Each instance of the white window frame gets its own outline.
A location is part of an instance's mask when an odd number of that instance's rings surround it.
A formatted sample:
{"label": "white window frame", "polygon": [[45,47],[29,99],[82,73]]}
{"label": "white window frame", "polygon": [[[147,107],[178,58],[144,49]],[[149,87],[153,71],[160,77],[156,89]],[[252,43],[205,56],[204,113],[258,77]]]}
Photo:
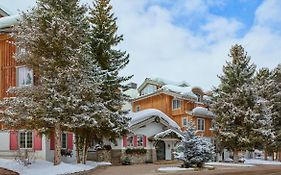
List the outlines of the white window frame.
{"label": "white window frame", "polygon": [[[134,136],[127,136],[126,140],[127,138],[127,147],[134,147]],[[131,142],[130,140],[131,138]]]}
{"label": "white window frame", "polygon": [[[18,136],[18,143],[19,149],[33,149],[34,140],[33,139],[33,132],[31,131],[19,131]],[[26,146],[29,144],[27,144],[28,140],[27,133],[31,133],[31,147]],[[21,147],[21,134],[25,134],[24,135],[25,142],[24,140],[24,145],[25,146]]]}
{"label": "white window frame", "polygon": [[[28,68],[27,66],[23,65],[21,66],[16,66],[16,86],[18,87],[29,86],[33,85],[34,81],[34,77],[33,70]],[[23,68],[28,69],[29,72],[30,70],[31,74],[31,83],[29,84],[22,84],[19,82],[20,70],[21,69]]]}
{"label": "white window frame", "polygon": [[[181,107],[181,100],[179,99],[173,99],[172,102],[172,109],[175,110],[182,108]],[[174,101],[176,101],[175,106],[174,105]]]}
{"label": "white window frame", "polygon": [[[67,141],[68,137],[67,139],[68,134],[66,133],[62,133],[61,136],[61,149],[67,149],[68,139]],[[63,135],[65,135],[65,147],[63,147]]]}
{"label": "white window frame", "polygon": [[[201,118],[197,118],[197,130],[200,131],[205,131],[205,119]],[[199,126],[204,128],[202,129],[203,128],[198,128],[200,127]],[[200,121],[201,121],[201,122],[200,123]]]}
{"label": "white window frame", "polygon": [[[188,120],[187,120],[187,117],[185,116],[182,117],[182,126],[187,126]],[[185,120],[185,122],[184,121]],[[186,123],[184,124],[184,123]]]}

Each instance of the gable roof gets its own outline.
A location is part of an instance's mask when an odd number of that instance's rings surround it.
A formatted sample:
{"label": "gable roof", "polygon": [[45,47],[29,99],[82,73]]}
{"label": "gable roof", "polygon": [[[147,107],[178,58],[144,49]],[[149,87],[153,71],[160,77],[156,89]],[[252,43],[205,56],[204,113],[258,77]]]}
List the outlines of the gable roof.
{"label": "gable roof", "polygon": [[158,116],[159,120],[161,120],[170,128],[177,129],[175,130],[180,130],[180,129],[179,125],[168,116],[159,110],[155,109],[148,109],[141,111],[137,112],[133,112],[129,113],[128,117],[132,119],[131,120],[129,124],[129,127],[132,127],[140,123],[144,122],[148,120],[153,119],[152,121],[156,121],[155,120]]}

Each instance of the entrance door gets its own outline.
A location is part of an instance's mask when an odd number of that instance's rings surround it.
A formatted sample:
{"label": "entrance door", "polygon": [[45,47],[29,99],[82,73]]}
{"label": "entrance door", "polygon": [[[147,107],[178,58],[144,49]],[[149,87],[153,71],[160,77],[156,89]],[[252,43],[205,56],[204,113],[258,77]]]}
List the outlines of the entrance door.
{"label": "entrance door", "polygon": [[164,141],[158,141],[157,145],[156,143],[156,148],[157,160],[165,160],[165,145]]}

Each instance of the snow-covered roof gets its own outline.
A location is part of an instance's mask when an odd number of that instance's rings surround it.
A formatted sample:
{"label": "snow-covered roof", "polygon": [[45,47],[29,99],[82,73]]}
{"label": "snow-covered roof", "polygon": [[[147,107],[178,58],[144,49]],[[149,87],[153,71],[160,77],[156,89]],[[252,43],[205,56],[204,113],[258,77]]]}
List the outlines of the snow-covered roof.
{"label": "snow-covered roof", "polygon": [[20,18],[20,16],[18,15],[14,15],[12,16],[8,16],[0,18],[0,29],[2,29],[10,27],[14,25],[18,24],[18,22]]}
{"label": "snow-covered roof", "polygon": [[188,96],[193,98],[197,98],[197,96],[192,92],[192,88],[190,87],[183,87],[172,85],[165,85],[161,88],[159,88],[167,91],[169,91],[173,92],[178,93],[184,96]]}
{"label": "snow-covered roof", "polygon": [[132,112],[128,114],[128,117],[132,118],[129,124],[130,127],[134,125],[152,117],[157,116],[161,118],[161,119],[165,121],[173,128],[180,130],[180,129],[179,125],[168,116],[159,110],[155,109],[147,109],[142,111],[136,112]]}
{"label": "snow-covered roof", "polygon": [[169,85],[182,86],[189,86],[189,84],[188,83],[184,81],[176,82],[168,80],[161,78],[149,78],[150,80],[155,81],[159,83],[164,85],[168,85],[169,83]]}
{"label": "snow-covered roof", "polygon": [[167,136],[168,136],[173,133],[176,134],[177,137],[183,139],[184,139],[184,136],[178,132],[172,129],[167,129],[169,130],[166,130],[155,135],[154,138],[156,140],[163,138]]}
{"label": "snow-covered roof", "polygon": [[202,107],[198,107],[194,108],[191,112],[191,115],[197,116],[201,116],[204,117],[205,116],[210,117],[214,117],[214,114],[206,108]]}

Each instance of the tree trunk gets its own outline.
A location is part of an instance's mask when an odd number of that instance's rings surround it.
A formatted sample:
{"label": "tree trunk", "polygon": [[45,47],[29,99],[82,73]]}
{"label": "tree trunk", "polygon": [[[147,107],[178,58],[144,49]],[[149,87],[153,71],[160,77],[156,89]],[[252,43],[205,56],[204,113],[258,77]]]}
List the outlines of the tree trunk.
{"label": "tree trunk", "polygon": [[233,157],[234,163],[238,163],[238,158],[239,160],[238,155],[238,151],[239,150],[235,149],[233,151]]}
{"label": "tree trunk", "polygon": [[83,144],[83,158],[82,163],[85,164],[86,164],[87,156],[88,146],[87,142],[87,138],[85,136]]}
{"label": "tree trunk", "polygon": [[281,161],[281,151],[279,151],[278,154],[279,154],[278,159],[278,161]]}
{"label": "tree trunk", "polygon": [[76,160],[77,164],[80,164],[81,162],[80,151],[79,138],[78,133],[75,134],[75,138],[76,152]]}
{"label": "tree trunk", "polygon": [[265,149],[264,156],[264,160],[268,160],[268,153]]}
{"label": "tree trunk", "polygon": [[55,126],[55,143],[54,158],[54,165],[59,165],[61,162],[61,128],[59,123],[56,123]]}

